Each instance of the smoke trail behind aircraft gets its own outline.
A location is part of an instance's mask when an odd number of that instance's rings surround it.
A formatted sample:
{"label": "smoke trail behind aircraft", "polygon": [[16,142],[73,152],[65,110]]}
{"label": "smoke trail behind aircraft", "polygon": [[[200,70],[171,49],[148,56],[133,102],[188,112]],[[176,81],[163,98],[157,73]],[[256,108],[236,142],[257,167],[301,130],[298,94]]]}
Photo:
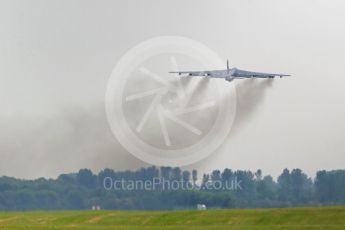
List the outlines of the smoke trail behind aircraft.
{"label": "smoke trail behind aircraft", "polygon": [[245,80],[240,80],[236,82],[237,102],[237,106],[236,115],[234,123],[232,130],[232,135],[240,130],[237,130],[247,121],[252,118],[260,105],[264,100],[268,88],[273,87],[274,79],[243,79]]}

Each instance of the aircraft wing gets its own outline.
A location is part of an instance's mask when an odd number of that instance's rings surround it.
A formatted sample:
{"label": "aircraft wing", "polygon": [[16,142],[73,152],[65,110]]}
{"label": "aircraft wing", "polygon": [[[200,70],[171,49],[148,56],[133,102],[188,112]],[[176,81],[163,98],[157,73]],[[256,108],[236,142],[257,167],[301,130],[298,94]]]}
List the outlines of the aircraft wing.
{"label": "aircraft wing", "polygon": [[179,75],[190,76],[215,76],[214,71],[175,71],[171,72],[168,73],[174,73]]}
{"label": "aircraft wing", "polygon": [[250,78],[254,77],[257,78],[266,78],[283,77],[289,76],[291,75],[283,74],[269,73],[265,73],[255,72],[247,71],[236,69],[235,73],[234,74],[235,77]]}
{"label": "aircraft wing", "polygon": [[199,71],[180,71],[168,72],[171,73],[186,76],[195,76],[219,78],[225,78],[230,75],[231,76],[238,79],[247,78],[269,78],[280,77],[291,76],[289,75],[284,74],[266,73],[254,72],[242,70],[235,68],[232,69],[224,70]]}

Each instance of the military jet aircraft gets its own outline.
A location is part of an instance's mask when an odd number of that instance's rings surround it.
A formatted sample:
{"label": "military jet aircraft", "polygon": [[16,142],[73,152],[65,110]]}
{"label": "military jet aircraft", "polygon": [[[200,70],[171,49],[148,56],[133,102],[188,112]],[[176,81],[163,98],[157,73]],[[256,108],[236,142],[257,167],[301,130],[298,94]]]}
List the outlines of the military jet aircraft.
{"label": "military jet aircraft", "polygon": [[283,77],[289,76],[291,75],[284,74],[264,73],[247,71],[238,69],[236,68],[229,68],[229,63],[227,59],[227,69],[223,70],[219,70],[199,71],[173,71],[168,73],[172,73],[184,76],[198,76],[202,77],[219,78],[223,78],[227,81],[231,82],[235,79],[259,78],[273,78],[278,77],[282,78]]}

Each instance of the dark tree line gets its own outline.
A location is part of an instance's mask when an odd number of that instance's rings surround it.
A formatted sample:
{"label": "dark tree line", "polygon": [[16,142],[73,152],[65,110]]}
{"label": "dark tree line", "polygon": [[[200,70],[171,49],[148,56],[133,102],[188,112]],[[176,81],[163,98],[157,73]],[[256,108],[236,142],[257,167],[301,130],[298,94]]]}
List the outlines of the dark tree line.
{"label": "dark tree line", "polygon": [[[263,176],[261,169],[255,172],[239,170],[235,171],[230,169],[214,170],[209,174],[199,175],[196,170],[184,171],[179,168],[163,167],[159,168],[149,167],[134,171],[115,171],[111,169],[105,169],[96,174],[88,169],[81,169],[78,173],[62,174],[56,179],[49,179],[41,178],[34,180],[24,180],[8,177],[0,177],[0,210],[53,210],[76,209],[89,209],[94,205],[99,205],[102,209],[147,210],[178,209],[195,208],[196,204],[202,203],[209,207],[218,208],[287,207],[298,206],[336,205],[345,204],[345,170],[318,171],[315,180],[310,179],[301,169],[289,170],[285,168],[276,181],[269,175]],[[105,189],[105,182],[123,181],[126,186],[131,181],[153,181],[157,178],[161,179],[154,189],[113,189],[109,183]],[[174,184],[181,186],[176,189],[164,189],[163,179],[167,182],[178,182]],[[220,185],[230,184],[236,181],[240,188],[228,187],[220,189]]]}

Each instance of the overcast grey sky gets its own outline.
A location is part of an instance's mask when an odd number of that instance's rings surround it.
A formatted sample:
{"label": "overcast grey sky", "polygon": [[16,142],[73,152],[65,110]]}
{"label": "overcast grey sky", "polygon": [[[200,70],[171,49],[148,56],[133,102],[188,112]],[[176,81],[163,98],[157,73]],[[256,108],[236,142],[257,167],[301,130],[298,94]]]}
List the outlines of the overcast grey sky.
{"label": "overcast grey sky", "polygon": [[266,90],[264,99],[242,126],[221,147],[215,154],[199,163],[191,166],[206,171],[216,168],[250,169],[254,170],[260,168],[266,173],[276,176],[285,168],[300,167],[312,177],[317,169],[331,169],[344,168],[345,160],[345,120],[344,62],[345,58],[345,2],[340,0],[289,0],[187,1],[180,0],[168,1],[80,1],[0,1],[0,174],[25,178],[33,178],[43,176],[54,177],[61,173],[71,172],[86,167],[97,171],[105,167],[120,169],[135,168],[147,165],[126,152],[113,137],[108,126],[104,110],[104,98],[107,82],[116,63],[126,51],[136,44],[154,36],[173,35],[187,37],[201,42],[211,48],[223,59],[229,58],[232,66],[251,70],[290,73],[294,77],[275,81],[272,87]]}

